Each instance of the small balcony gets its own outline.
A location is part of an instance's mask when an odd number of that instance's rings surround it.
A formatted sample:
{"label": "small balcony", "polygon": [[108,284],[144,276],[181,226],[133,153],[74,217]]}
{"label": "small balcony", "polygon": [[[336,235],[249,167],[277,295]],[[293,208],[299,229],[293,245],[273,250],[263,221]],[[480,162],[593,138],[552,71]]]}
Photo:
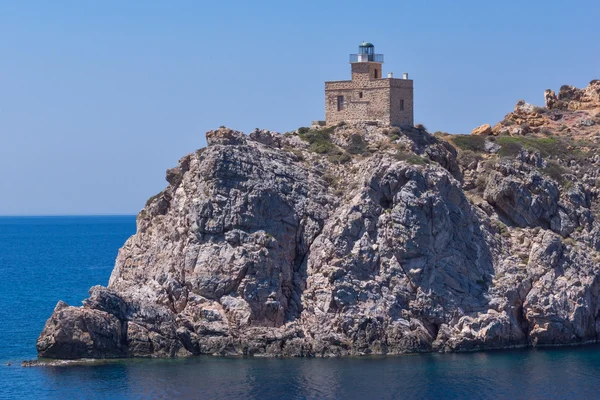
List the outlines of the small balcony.
{"label": "small balcony", "polygon": [[357,54],[350,54],[350,63],[363,62],[374,62],[383,63],[384,61],[384,55],[382,54],[372,54],[361,53]]}

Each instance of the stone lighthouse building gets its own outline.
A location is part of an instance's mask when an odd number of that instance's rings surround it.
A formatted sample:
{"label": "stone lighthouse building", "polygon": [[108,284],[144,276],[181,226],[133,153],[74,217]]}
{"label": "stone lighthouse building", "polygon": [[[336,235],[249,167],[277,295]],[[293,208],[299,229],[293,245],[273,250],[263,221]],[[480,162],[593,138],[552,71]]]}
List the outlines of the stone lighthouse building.
{"label": "stone lighthouse building", "polygon": [[383,61],[383,54],[375,54],[374,44],[365,42],[360,45],[358,54],[350,54],[351,74],[351,80],[325,82],[325,117],[327,125],[333,125],[343,121],[349,122],[360,121],[377,121],[396,126],[407,125],[414,126],[413,107],[413,81],[408,79],[408,74],[404,74],[403,79],[393,78],[391,72],[384,79],[382,67]]}

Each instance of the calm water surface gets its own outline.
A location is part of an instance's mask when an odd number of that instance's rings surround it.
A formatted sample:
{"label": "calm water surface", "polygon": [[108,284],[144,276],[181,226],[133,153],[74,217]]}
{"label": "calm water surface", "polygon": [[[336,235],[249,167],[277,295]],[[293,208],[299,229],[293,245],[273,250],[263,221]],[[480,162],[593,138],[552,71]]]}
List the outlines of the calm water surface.
{"label": "calm water surface", "polygon": [[20,360],[35,358],[35,340],[59,299],[78,306],[85,297],[90,286],[107,283],[118,249],[135,230],[135,217],[0,217],[0,399],[157,399],[180,398],[219,399],[285,399],[318,398],[351,399],[414,399],[441,398],[474,399],[600,398],[600,348],[596,346],[562,349],[443,355],[421,355],[380,358],[307,359],[254,359],[201,357],[181,360],[127,360],[96,365],[46,368],[20,368]]}

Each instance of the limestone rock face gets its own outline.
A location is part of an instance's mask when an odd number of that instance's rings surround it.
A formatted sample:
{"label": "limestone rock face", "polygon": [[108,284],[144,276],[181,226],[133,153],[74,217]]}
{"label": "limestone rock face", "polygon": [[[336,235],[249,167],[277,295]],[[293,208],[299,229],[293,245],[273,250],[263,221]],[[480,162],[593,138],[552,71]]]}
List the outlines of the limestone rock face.
{"label": "limestone rock face", "polygon": [[45,357],[62,359],[121,357],[126,356],[125,347],[126,329],[124,321],[112,314],[102,310],[85,307],[79,308],[67,306],[64,302],[59,302],[55,308],[53,315],[48,321],[44,330],[45,334],[38,341],[37,346],[39,353]]}
{"label": "limestone rock face", "polygon": [[487,124],[484,124],[472,130],[472,134],[475,135],[488,135],[492,134],[492,129],[491,125]]}
{"label": "limestone rock face", "polygon": [[552,89],[547,89],[544,93],[544,99],[545,107],[537,107],[522,100],[517,103],[513,111],[505,116],[503,120],[493,127],[494,134],[519,136],[528,134],[559,135],[570,134],[582,138],[595,137],[599,134],[597,126],[600,122],[600,80],[592,80],[586,88],[581,89],[567,85],[562,86],[557,95]]}
{"label": "limestone rock face", "polygon": [[554,91],[550,89],[547,89],[544,93],[545,106],[549,109],[553,109],[555,105],[558,100],[556,95]]}
{"label": "limestone rock face", "polygon": [[593,80],[585,89],[579,89],[573,86],[565,85],[561,87],[554,106],[558,108],[572,110],[578,110],[595,109],[600,107],[600,80]]}
{"label": "limestone rock face", "polygon": [[465,190],[464,181],[477,172],[460,169],[454,147],[422,130],[407,130],[360,123],[283,135],[258,129],[249,136],[224,128],[207,133],[208,147],[186,156],[167,172],[168,187],[150,200],[137,217],[137,231],[120,250],[107,288],[95,285],[81,307],[70,307],[60,301],[37,341],[38,355],[51,358],[168,357],[199,355],[326,356],[441,351],[458,351],[595,341],[600,332],[599,305],[600,230],[591,208],[598,193],[582,181],[566,186],[538,172],[548,164],[539,154],[521,154],[513,159],[500,159],[479,173],[481,193]]}

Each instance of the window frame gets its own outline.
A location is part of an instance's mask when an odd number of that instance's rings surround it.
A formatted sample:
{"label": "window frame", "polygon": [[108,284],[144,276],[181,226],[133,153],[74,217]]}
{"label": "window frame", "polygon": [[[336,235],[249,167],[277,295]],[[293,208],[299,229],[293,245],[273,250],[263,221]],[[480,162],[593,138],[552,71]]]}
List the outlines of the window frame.
{"label": "window frame", "polygon": [[343,111],[344,107],[344,96],[342,95],[338,95],[337,98],[337,110],[338,112]]}

